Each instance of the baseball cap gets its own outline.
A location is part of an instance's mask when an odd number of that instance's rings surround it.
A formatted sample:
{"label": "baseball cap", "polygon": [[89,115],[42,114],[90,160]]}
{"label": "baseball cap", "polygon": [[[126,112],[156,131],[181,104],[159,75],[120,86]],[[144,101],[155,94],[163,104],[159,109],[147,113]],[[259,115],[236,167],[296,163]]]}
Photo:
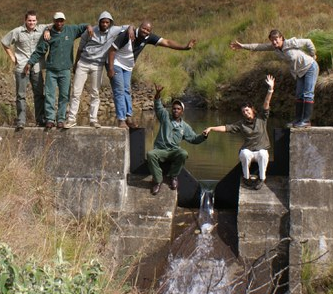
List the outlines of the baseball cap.
{"label": "baseball cap", "polygon": [[177,99],[173,101],[172,104],[172,105],[177,104],[181,106],[184,112],[185,108],[184,103]]}
{"label": "baseball cap", "polygon": [[64,13],[60,12],[56,12],[53,17],[53,19],[56,19],[54,20],[59,19],[64,19],[65,20],[66,19]]}

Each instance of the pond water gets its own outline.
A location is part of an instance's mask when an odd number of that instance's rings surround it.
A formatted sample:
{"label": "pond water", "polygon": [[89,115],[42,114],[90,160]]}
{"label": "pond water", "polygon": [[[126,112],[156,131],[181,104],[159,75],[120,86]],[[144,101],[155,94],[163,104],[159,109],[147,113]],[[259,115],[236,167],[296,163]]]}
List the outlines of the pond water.
{"label": "pond water", "polygon": [[[207,141],[197,145],[190,144],[184,141],[181,146],[189,152],[189,156],[185,166],[188,171],[198,180],[211,180],[216,181],[221,179],[239,162],[238,155],[238,151],[244,141],[239,134],[234,134],[211,132]],[[186,108],[184,116],[185,121],[190,124],[197,133],[201,133],[206,127],[210,126],[223,125],[227,123],[232,123],[242,118],[240,111],[239,113],[224,112],[202,109],[192,109]],[[159,127],[159,123],[155,116],[153,111],[144,111],[136,117],[139,122],[141,127],[145,127],[146,131],[146,149],[147,151],[153,148],[153,143]],[[286,121],[271,117],[268,122],[268,130],[271,141],[273,145],[273,135],[274,128],[280,128],[284,126]],[[271,161],[273,158],[273,147],[269,150]]]}

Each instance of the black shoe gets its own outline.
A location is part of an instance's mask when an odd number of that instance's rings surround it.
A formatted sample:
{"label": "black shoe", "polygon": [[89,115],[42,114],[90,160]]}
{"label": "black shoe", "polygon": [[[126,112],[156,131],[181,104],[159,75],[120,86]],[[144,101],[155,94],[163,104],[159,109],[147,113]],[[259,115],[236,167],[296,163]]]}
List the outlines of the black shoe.
{"label": "black shoe", "polygon": [[46,122],[44,121],[40,121],[36,123],[36,127],[45,127],[46,126]]}
{"label": "black shoe", "polygon": [[242,180],[243,184],[247,187],[252,188],[254,183],[251,179],[242,178]]}
{"label": "black shoe", "polygon": [[178,186],[178,181],[177,177],[172,177],[170,182],[170,186],[171,190],[176,190]]}
{"label": "black shoe", "polygon": [[153,187],[151,192],[153,195],[157,195],[159,193],[162,183],[156,183]]}
{"label": "black shoe", "polygon": [[259,190],[263,187],[264,183],[264,180],[258,180],[255,186],[254,187],[255,190]]}

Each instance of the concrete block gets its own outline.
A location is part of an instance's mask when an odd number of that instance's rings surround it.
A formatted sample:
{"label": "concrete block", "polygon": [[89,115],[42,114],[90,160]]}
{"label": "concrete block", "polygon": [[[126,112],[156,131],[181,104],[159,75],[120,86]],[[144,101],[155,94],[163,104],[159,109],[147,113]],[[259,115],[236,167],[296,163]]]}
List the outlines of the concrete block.
{"label": "concrete block", "polygon": [[53,129],[47,132],[40,128],[27,128],[22,132],[14,132],[14,129],[0,129],[0,136],[16,144],[10,144],[20,152],[25,153],[32,160],[42,163],[46,170],[51,176],[60,177],[68,177],[87,178],[91,177],[106,178],[125,178],[129,170],[129,135],[127,131],[122,129],[110,127],[103,127],[99,129],[95,129],[88,127],[76,127],[72,129],[64,130]]}
{"label": "concrete block", "polygon": [[292,128],[290,135],[290,179],[297,179],[307,178],[312,179],[333,179],[333,169],[331,168],[333,157],[331,147],[333,143],[333,127],[311,127],[313,128],[298,129]]}
{"label": "concrete block", "polygon": [[282,218],[276,217],[274,221],[253,221],[253,215],[249,214],[250,221],[240,221],[238,227],[238,234],[239,238],[243,238],[245,240],[254,240],[257,238],[272,238],[279,239],[283,236],[288,236],[288,227],[287,223],[280,222]]}
{"label": "concrete block", "polygon": [[289,226],[288,195],[287,191],[288,181],[286,177],[274,177],[272,176],[267,178],[265,185],[261,190],[251,190],[246,188],[241,185],[239,195],[239,204],[237,220],[239,243],[239,252],[242,257],[256,259],[276,244],[283,238],[288,236]]}
{"label": "concrete block", "polygon": [[273,248],[277,245],[280,240],[281,239],[268,239],[263,237],[261,240],[252,240],[247,242],[243,242],[243,241],[239,243],[239,252],[242,258],[244,258],[251,261],[255,260],[264,255]]}
{"label": "concrete block", "polygon": [[324,208],[333,211],[333,204],[332,200],[333,196],[333,179],[325,180],[317,179],[319,180],[311,179],[290,179],[290,202],[293,207],[298,206],[304,208],[308,207],[313,208]]}
{"label": "concrete block", "polygon": [[168,217],[162,218],[164,217],[157,218],[156,216],[142,215],[138,214],[124,214],[119,217],[116,221],[117,225],[114,229],[114,232],[118,232],[119,235],[123,237],[153,238],[160,239],[171,239],[172,225],[172,218]]}
{"label": "concrete block", "polygon": [[289,251],[289,292],[293,294],[302,294],[301,264],[302,258],[302,248],[301,243],[297,240],[293,240],[290,242]]}
{"label": "concrete block", "polygon": [[333,221],[333,215],[331,210],[327,210],[327,208],[309,208],[307,209],[303,209],[302,228],[303,226],[302,238],[306,239],[311,238],[319,238],[320,236],[324,236],[327,238],[333,238],[333,229],[332,225]]}
{"label": "concrete block", "polygon": [[160,251],[164,248],[170,246],[170,240],[166,239],[146,238],[140,237],[142,238],[134,237],[122,237],[124,238],[120,238],[120,240],[118,244],[119,247],[117,251],[120,257],[121,256],[132,256],[137,254],[138,255],[142,254],[147,255],[153,254]]}
{"label": "concrete block", "polygon": [[59,186],[59,201],[62,207],[65,211],[69,209],[75,216],[82,216],[90,213],[94,213],[102,211],[113,212],[122,211],[124,199],[123,195],[126,193],[126,184],[125,180],[111,180],[113,179],[104,180],[77,178],[57,178]]}

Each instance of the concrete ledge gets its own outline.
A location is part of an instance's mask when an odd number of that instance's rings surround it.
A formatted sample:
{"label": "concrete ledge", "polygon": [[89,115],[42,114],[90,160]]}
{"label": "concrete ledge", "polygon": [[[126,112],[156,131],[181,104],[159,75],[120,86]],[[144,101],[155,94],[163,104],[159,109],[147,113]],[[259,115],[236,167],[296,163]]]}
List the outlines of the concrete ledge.
{"label": "concrete ledge", "polygon": [[288,182],[286,177],[271,176],[266,179],[266,183],[261,190],[249,190],[241,185],[239,192],[239,205],[237,222],[238,226],[239,248],[239,252],[241,256],[253,260],[264,254],[268,249],[279,242],[283,238],[288,237],[288,224],[289,220],[288,207]]}
{"label": "concrete ledge", "polygon": [[[172,240],[172,230],[173,220],[177,206],[177,191],[171,191],[166,184],[162,184],[161,190],[159,194],[155,196],[150,194],[151,182],[151,176],[143,175],[129,175],[127,182],[127,198],[122,212],[120,212],[119,216],[116,220],[117,224],[117,228],[112,234],[111,238],[115,235],[119,236],[118,248],[117,251],[120,256],[132,255],[136,252],[158,252],[169,245]],[[150,249],[143,249],[146,247]]]}
{"label": "concrete ledge", "polygon": [[90,212],[96,212],[100,210],[115,211],[121,210],[125,199],[126,192],[126,178],[129,171],[129,133],[123,129],[111,127],[104,127],[97,129],[86,127],[76,127],[68,130],[61,130],[53,129],[47,133],[43,128],[26,128],[18,133],[12,128],[0,128],[0,133],[2,148],[10,148],[12,153],[20,153],[29,160],[34,167],[38,166],[58,183],[59,191],[59,203],[64,210],[69,209],[74,215],[81,216]]}

